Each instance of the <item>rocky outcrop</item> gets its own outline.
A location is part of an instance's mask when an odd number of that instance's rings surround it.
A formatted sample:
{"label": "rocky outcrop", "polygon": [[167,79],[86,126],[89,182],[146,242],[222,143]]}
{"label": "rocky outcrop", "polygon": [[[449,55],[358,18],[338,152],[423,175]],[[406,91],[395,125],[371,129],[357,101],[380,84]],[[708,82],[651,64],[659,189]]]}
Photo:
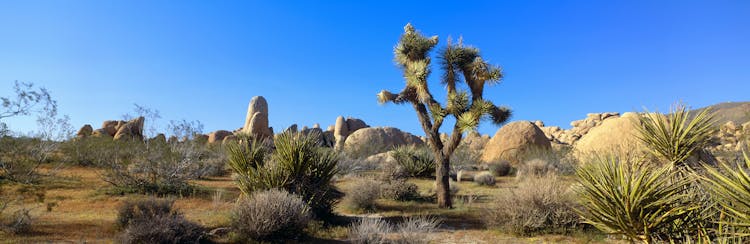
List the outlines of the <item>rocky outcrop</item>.
{"label": "rocky outcrop", "polygon": [[91,136],[93,132],[93,129],[91,125],[89,124],[84,124],[86,125],[82,126],[76,134],[77,137],[80,138],[85,138]]}
{"label": "rocky outcrop", "polygon": [[636,156],[632,153],[640,154],[639,150],[643,148],[641,143],[637,136],[638,132],[637,129],[640,125],[638,123],[638,114],[629,112],[619,117],[605,120],[598,126],[593,127],[579,140],[574,145],[574,150],[579,154],[579,158],[594,154],[613,154],[623,156]]}
{"label": "rocky outcrop", "polygon": [[[118,122],[117,131],[114,136],[114,140],[138,140],[143,141],[143,129],[145,118],[142,116],[139,117],[126,122],[120,121]],[[121,124],[120,122],[125,122]]]}
{"label": "rocky outcrop", "polygon": [[159,133],[154,137],[149,139],[148,142],[151,143],[162,143],[162,144],[167,142],[165,134],[161,133]]}
{"label": "rocky outcrop", "polygon": [[256,137],[261,138],[273,138],[273,131],[269,126],[268,117],[269,113],[268,109],[268,105],[264,97],[260,96],[257,96],[252,98],[248,106],[248,109],[244,126],[242,131],[245,133],[248,133]]}
{"label": "rocky outcrop", "polygon": [[592,129],[602,124],[606,120],[620,117],[620,114],[616,112],[607,112],[603,113],[589,113],[585,119],[573,121],[569,124],[573,127],[567,131],[557,126],[544,126],[543,121],[536,121],[535,123],[544,133],[549,140],[554,143],[568,145],[572,145],[585,135]]}
{"label": "rocky outcrop", "polygon": [[387,151],[397,146],[406,145],[423,145],[424,143],[420,138],[411,134],[392,127],[369,127],[359,129],[347,136],[344,145],[344,150],[363,156],[371,155]]}
{"label": "rocky outcrop", "polygon": [[716,133],[713,137],[709,146],[710,150],[715,152],[722,151],[734,151],[739,152],[745,150],[749,150],[748,146],[750,143],[750,121],[740,125],[732,121],[728,121],[720,126]]}
{"label": "rocky outcrop", "polygon": [[535,124],[528,121],[516,121],[508,124],[499,129],[496,133],[487,143],[482,153],[480,160],[484,163],[488,163],[497,162],[503,160],[509,161],[514,166],[520,165],[523,155],[530,150],[539,149],[550,149],[551,147],[549,139],[544,134]]}
{"label": "rocky outcrop", "polygon": [[369,127],[363,120],[350,117],[344,119],[343,115],[336,118],[336,122],[333,131],[333,135],[335,139],[335,149],[341,149],[344,147],[346,139],[348,136],[358,130]]}
{"label": "rocky outcrop", "polygon": [[208,134],[208,136],[207,143],[211,143],[210,144],[219,142],[223,142],[224,138],[228,136],[232,135],[232,132],[225,130],[218,130]]}

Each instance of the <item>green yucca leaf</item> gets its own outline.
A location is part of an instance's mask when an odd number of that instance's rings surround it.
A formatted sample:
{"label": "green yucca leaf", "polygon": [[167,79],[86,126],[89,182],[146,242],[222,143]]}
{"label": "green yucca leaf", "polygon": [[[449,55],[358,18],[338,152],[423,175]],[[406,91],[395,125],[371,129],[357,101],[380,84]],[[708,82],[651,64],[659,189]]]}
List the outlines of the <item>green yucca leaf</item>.
{"label": "green yucca leaf", "polygon": [[639,115],[638,119],[641,126],[637,127],[639,133],[636,135],[650,150],[652,154],[665,160],[676,166],[683,165],[688,159],[705,146],[713,133],[715,116],[708,108],[700,111],[695,116],[691,118],[686,106],[677,103],[671,110],[670,114],[665,116],[657,113],[646,113]]}
{"label": "green yucca leaf", "polygon": [[600,157],[577,170],[578,186],[576,190],[583,209],[579,213],[586,222],[607,233],[624,235],[634,240],[649,241],[655,236],[658,231],[667,228],[676,220],[682,218],[698,207],[685,203],[683,189],[689,182],[683,178],[676,177],[670,165],[659,167],[647,165],[631,165],[631,162],[622,161],[614,157],[605,158]]}
{"label": "green yucca leaf", "polygon": [[731,219],[725,223],[731,226],[735,226],[735,235],[747,237],[750,236],[750,160],[747,153],[743,153],[744,165],[739,164],[734,167],[726,164],[722,164],[717,168],[705,165],[705,170],[706,174],[701,177],[701,181],[712,194],[714,198],[718,203],[720,211]]}

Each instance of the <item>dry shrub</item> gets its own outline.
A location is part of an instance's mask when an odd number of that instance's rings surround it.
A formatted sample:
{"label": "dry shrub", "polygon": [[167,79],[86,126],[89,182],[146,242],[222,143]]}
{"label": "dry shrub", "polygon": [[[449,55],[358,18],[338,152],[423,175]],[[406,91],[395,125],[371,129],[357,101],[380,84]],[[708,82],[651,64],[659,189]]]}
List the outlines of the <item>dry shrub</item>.
{"label": "dry shrub", "polygon": [[485,171],[486,172],[481,172],[474,176],[474,180],[477,184],[487,186],[491,186],[495,185],[496,181],[495,182],[495,177],[492,173]]}
{"label": "dry shrub", "polygon": [[519,179],[530,177],[541,177],[547,175],[547,174],[556,172],[557,170],[554,165],[543,159],[532,159],[519,166],[516,173],[516,177]]}
{"label": "dry shrub", "polygon": [[304,229],[312,218],[311,209],[305,204],[300,196],[292,194],[282,190],[272,189],[254,193],[249,199],[244,199],[238,202],[233,211],[232,216],[232,226],[240,239],[269,240],[280,240],[297,238],[302,234]]}
{"label": "dry shrub", "polygon": [[414,244],[429,243],[430,239],[429,234],[436,231],[441,222],[438,218],[427,216],[409,216],[405,221],[401,223],[397,226],[398,238],[395,243]]}
{"label": "dry shrub", "polygon": [[162,200],[150,198],[133,201],[126,201],[120,208],[118,212],[117,225],[121,228],[123,228],[123,232],[120,236],[120,242],[125,243],[199,243],[205,239],[205,232],[203,227],[196,223],[186,220],[180,212],[172,209],[173,200]]}
{"label": "dry shrub", "polygon": [[530,177],[523,180],[519,183],[518,188],[512,190],[507,194],[500,195],[493,205],[485,209],[484,220],[488,226],[498,227],[508,232],[518,235],[528,236],[536,234],[557,233],[567,233],[575,229],[579,222],[579,218],[575,211],[572,199],[566,191],[565,185],[556,175],[548,175],[543,177]]}
{"label": "dry shrub", "polygon": [[384,183],[381,188],[381,197],[392,200],[403,201],[415,200],[420,198],[417,185],[402,179],[398,180],[393,180],[389,182]]}
{"label": "dry shrub", "polygon": [[510,162],[506,161],[507,160],[503,160],[498,162],[488,164],[488,170],[495,176],[496,176],[500,177],[509,175],[512,167],[511,166]]}
{"label": "dry shrub", "polygon": [[371,179],[357,179],[353,184],[349,191],[347,192],[342,201],[343,206],[348,209],[357,211],[361,211],[374,210],[376,206],[375,201],[379,198],[380,194],[380,185],[381,183]]}
{"label": "dry shrub", "polygon": [[360,218],[357,222],[353,223],[350,229],[349,237],[350,241],[354,243],[371,244],[375,244],[386,243],[387,239],[387,234],[391,232],[391,226],[385,221],[379,218]]}

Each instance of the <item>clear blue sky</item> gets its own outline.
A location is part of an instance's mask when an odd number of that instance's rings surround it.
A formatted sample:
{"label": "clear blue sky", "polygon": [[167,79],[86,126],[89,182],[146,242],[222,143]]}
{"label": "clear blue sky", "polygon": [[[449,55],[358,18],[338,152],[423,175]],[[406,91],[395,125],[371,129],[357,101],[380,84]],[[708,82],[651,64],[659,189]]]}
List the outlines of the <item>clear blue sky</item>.
{"label": "clear blue sky", "polygon": [[[233,130],[243,125],[248,101],[254,96],[262,95],[269,101],[270,124],[278,131],[292,124],[329,126],[340,115],[358,117],[375,126],[392,126],[422,135],[413,108],[405,105],[377,105],[375,94],[382,89],[397,91],[405,84],[393,61],[392,50],[407,21],[427,35],[439,35],[443,45],[447,36],[463,37],[465,43],[479,47],[485,59],[504,67],[506,79],[500,84],[486,89],[485,97],[514,109],[514,120],[542,120],[547,124],[568,127],[570,121],[584,118],[588,112],[631,111],[646,108],[663,111],[679,99],[697,108],[723,101],[750,101],[750,1],[430,1],[407,3],[400,1],[307,1],[303,2],[201,1],[1,1],[0,6],[0,96],[9,96],[14,80],[30,82],[46,87],[58,101],[61,113],[70,115],[76,128],[88,122],[97,128],[103,120],[119,118],[132,110],[134,103],[158,109],[163,117],[158,123],[163,126],[171,119],[201,120],[206,132],[221,129]],[[6,120],[13,130],[28,131],[37,128],[32,118]],[[485,122],[479,132],[492,135],[497,127]],[[432,90],[440,90],[435,70]]]}

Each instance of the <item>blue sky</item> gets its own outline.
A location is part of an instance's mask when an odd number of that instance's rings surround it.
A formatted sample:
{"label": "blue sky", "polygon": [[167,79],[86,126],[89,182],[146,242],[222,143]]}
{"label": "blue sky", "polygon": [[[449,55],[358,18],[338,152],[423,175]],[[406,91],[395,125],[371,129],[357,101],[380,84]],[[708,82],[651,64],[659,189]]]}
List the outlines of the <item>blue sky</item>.
{"label": "blue sky", "polygon": [[[262,95],[269,101],[270,124],[278,131],[292,124],[329,126],[338,115],[358,117],[375,126],[392,126],[423,135],[411,105],[378,105],[375,95],[382,89],[399,91],[404,83],[400,72],[394,64],[392,50],[405,24],[409,22],[427,35],[440,35],[442,45],[448,36],[465,38],[463,43],[479,47],[485,59],[504,68],[505,78],[502,83],[485,89],[485,97],[514,109],[514,120],[543,120],[546,124],[568,127],[570,121],[584,118],[590,112],[649,110],[663,111],[679,99],[697,108],[723,101],[750,101],[750,1],[430,1],[405,3],[400,1],[307,1],[303,2],[203,1],[1,1],[0,6],[0,96],[10,95],[13,81],[31,82],[49,89],[59,104],[61,113],[69,115],[76,129],[87,122],[98,128],[102,120],[119,118],[132,110],[135,103],[159,110],[163,119],[156,122],[163,127],[170,120],[200,120],[206,132],[221,129],[233,130],[243,125],[248,102],[253,96]],[[29,131],[37,128],[32,117],[5,120],[14,131]],[[479,132],[492,135],[498,127],[484,122]],[[440,71],[434,70],[432,91],[443,88],[437,83]]]}

